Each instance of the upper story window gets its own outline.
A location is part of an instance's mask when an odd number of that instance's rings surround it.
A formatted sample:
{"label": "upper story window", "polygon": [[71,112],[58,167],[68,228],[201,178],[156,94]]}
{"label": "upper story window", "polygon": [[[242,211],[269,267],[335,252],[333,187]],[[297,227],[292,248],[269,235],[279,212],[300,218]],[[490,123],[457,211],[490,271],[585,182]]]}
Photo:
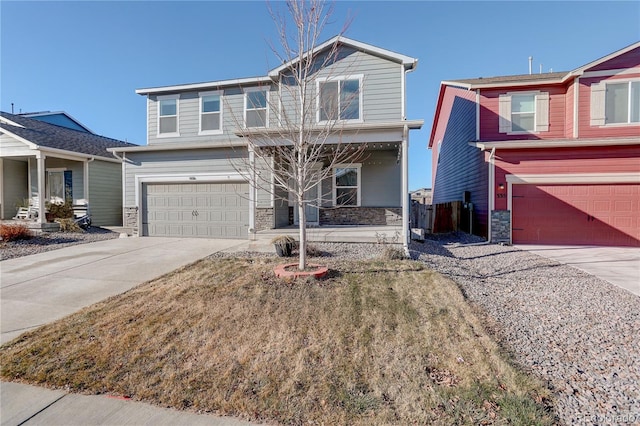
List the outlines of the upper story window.
{"label": "upper story window", "polygon": [[265,89],[252,89],[245,92],[245,128],[260,127],[268,127],[268,91]]}
{"label": "upper story window", "polygon": [[179,103],[179,95],[170,95],[166,96],[158,96],[158,136],[172,136],[179,135],[178,125]]}
{"label": "upper story window", "polygon": [[206,92],[200,93],[200,134],[218,134],[222,133],[222,92],[218,91],[213,92]]}
{"label": "upper story window", "polygon": [[333,120],[362,120],[362,76],[354,76],[352,77],[343,77],[331,78],[318,81],[317,85],[318,89],[318,101],[317,122],[323,122]]}
{"label": "upper story window", "polygon": [[633,124],[640,123],[640,80],[622,81],[616,80],[612,82],[604,82],[596,83],[591,85],[591,118],[590,122],[592,126],[610,125]]}
{"label": "upper story window", "polygon": [[620,123],[636,123],[640,122],[640,81],[628,81],[630,82],[606,84],[605,107],[605,124]]}
{"label": "upper story window", "polygon": [[335,206],[359,206],[361,198],[361,164],[354,164],[344,165],[338,164],[334,169],[334,189],[333,198]]}
{"label": "upper story window", "polygon": [[546,92],[513,92],[505,94],[499,96],[499,132],[509,134],[532,133],[543,132],[549,130],[549,94]]}

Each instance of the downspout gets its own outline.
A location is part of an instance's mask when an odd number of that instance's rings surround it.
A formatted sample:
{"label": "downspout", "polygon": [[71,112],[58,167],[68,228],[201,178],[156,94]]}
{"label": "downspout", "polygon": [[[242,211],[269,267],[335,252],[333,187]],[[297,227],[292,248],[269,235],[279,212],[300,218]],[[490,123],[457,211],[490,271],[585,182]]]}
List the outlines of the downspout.
{"label": "downspout", "polygon": [[89,172],[88,165],[89,163],[94,161],[95,157],[92,156],[83,162],[83,198],[87,200],[88,203],[89,201]]}
{"label": "downspout", "polygon": [[408,136],[408,127],[406,124],[403,129],[402,148],[402,205],[402,224],[403,246],[403,250],[406,256],[409,257],[409,245],[410,233],[409,224],[409,197],[408,172],[408,149],[409,145]]}

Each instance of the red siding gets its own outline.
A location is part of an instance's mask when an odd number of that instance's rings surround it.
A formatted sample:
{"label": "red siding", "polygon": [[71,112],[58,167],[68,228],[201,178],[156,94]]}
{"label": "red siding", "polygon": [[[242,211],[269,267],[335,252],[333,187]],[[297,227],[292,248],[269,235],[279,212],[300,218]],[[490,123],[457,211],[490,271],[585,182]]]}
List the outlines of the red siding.
{"label": "red siding", "polygon": [[624,54],[618,56],[591,68],[585,71],[592,71],[607,70],[629,68],[640,66],[640,47],[632,50]]}
{"label": "red siding", "polygon": [[574,112],[574,89],[575,85],[573,81],[569,83],[565,97],[565,138],[573,138]]}
{"label": "red siding", "polygon": [[[531,174],[541,174],[604,173],[614,173],[633,172],[640,173],[640,145],[630,146],[542,150],[497,150],[495,161],[495,181],[497,186],[501,183],[506,183],[505,175],[510,174],[518,175]],[[496,196],[495,205],[498,210],[507,210],[506,191],[496,190]]]}
{"label": "red siding", "polygon": [[632,137],[640,135],[640,125],[632,125],[604,126],[592,127],[590,123],[591,113],[591,84],[601,82],[599,81],[624,80],[640,77],[640,68],[637,74],[629,74],[618,76],[579,79],[579,92],[579,138],[627,137]]}
{"label": "red siding", "polygon": [[[493,141],[504,140],[531,139],[556,139],[565,137],[565,112],[566,108],[565,103],[566,87],[562,86],[537,86],[535,87],[503,88],[499,89],[485,89],[480,91],[480,140],[489,140]],[[549,131],[530,134],[514,135],[499,133],[499,95],[517,91],[535,91],[538,90],[550,93],[549,108]]]}

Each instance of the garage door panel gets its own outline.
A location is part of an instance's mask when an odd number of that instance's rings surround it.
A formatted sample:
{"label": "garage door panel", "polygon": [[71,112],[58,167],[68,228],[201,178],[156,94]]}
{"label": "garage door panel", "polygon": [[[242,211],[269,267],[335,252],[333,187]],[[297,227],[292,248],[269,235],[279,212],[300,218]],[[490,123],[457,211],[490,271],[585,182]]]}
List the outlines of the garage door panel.
{"label": "garage door panel", "polygon": [[248,234],[248,225],[249,221],[248,202],[242,201],[248,193],[248,184],[244,183],[230,184],[214,184],[195,183],[191,184],[145,184],[143,188],[143,222],[142,227],[144,235],[159,236],[211,237],[234,238],[245,238]]}
{"label": "garage door panel", "polygon": [[514,243],[553,244],[592,244],[630,246],[640,246],[640,185],[632,184],[543,185],[517,184],[513,186],[512,203],[512,235]]}

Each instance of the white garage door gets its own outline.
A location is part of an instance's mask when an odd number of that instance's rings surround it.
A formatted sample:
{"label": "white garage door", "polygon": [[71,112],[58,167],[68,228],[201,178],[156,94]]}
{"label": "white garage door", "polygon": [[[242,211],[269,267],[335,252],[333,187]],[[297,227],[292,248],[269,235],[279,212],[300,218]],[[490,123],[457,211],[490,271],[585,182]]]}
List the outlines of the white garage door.
{"label": "white garage door", "polygon": [[247,183],[232,183],[143,184],[143,213],[142,217],[143,235],[154,236],[228,238],[247,238],[249,222],[249,204],[248,199],[249,187]]}

